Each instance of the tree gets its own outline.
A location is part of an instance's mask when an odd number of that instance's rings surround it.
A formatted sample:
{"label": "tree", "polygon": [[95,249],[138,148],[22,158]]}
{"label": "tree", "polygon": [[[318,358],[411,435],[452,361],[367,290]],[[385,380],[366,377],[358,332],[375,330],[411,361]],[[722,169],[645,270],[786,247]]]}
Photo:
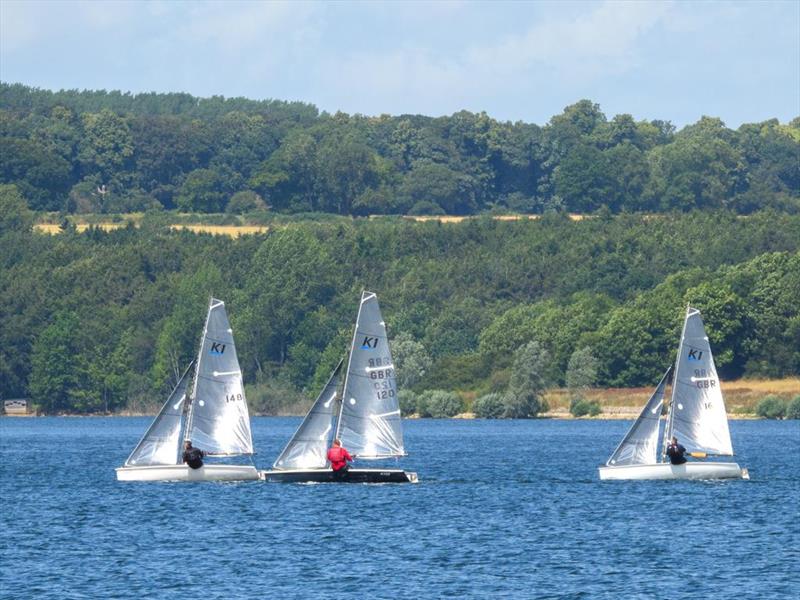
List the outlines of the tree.
{"label": "tree", "polygon": [[503,416],[505,408],[503,394],[497,393],[490,393],[477,398],[473,403],[473,411],[476,417],[486,419],[497,419]]}
{"label": "tree", "polygon": [[542,374],[546,371],[547,356],[540,344],[534,340],[521,348],[515,354],[511,377],[508,389],[504,395],[505,417],[514,418],[528,418],[535,417],[541,411],[543,404],[541,395],[548,385]]}
{"label": "tree", "polygon": [[413,165],[411,170],[405,176],[399,188],[398,193],[405,207],[411,207],[420,202],[428,202],[438,206],[447,214],[467,214],[475,209],[475,204],[470,192],[463,189],[461,177],[453,170],[447,166],[429,161],[417,161]]}
{"label": "tree", "polygon": [[196,169],[188,175],[181,188],[177,200],[178,209],[188,212],[221,212],[227,201],[227,195],[224,190],[223,181],[216,171],[209,169]]}
{"label": "tree", "polygon": [[70,164],[60,156],[44,149],[38,144],[30,140],[0,137],[0,183],[13,184],[30,203],[30,207],[36,210],[59,210],[63,208],[64,200],[70,181]]}
{"label": "tree", "polygon": [[88,366],[79,341],[80,324],[74,313],[62,312],[55,315],[52,323],[43,330],[34,343],[31,354],[31,370],[29,390],[32,400],[46,413],[52,414],[62,411],[75,409],[74,401],[81,391],[88,388]]}
{"label": "tree", "polygon": [[431,366],[431,359],[422,343],[417,341],[408,333],[400,332],[391,343],[393,358],[396,369],[396,377],[398,388],[403,389],[413,388],[425,375]]}
{"label": "tree", "polygon": [[262,198],[257,193],[247,190],[238,192],[232,196],[225,209],[225,212],[229,213],[242,214],[255,211],[263,211],[268,208]]}
{"label": "tree", "polygon": [[319,306],[327,304],[333,296],[338,267],[329,254],[326,246],[321,243],[309,229],[290,228],[272,232],[267,236],[253,256],[244,278],[244,298],[245,308],[241,317],[245,339],[249,342],[257,368],[261,370],[263,361],[271,361],[283,366],[288,357],[288,350],[295,338],[295,331],[306,315]]}
{"label": "tree", "polygon": [[210,298],[224,296],[225,286],[219,268],[212,264],[203,266],[195,272],[183,277],[177,285],[174,292],[172,309],[162,326],[155,345],[155,358],[152,369],[152,377],[160,388],[166,390],[175,384],[186,367],[195,356],[198,346]]}
{"label": "tree", "polygon": [[107,181],[117,172],[126,166],[134,151],[133,140],[127,120],[108,109],[104,109],[97,113],[87,113],[82,116],[83,135],[79,143],[78,158],[84,175],[100,175],[102,179]]}
{"label": "tree", "polygon": [[418,401],[419,414],[423,417],[438,418],[449,418],[461,413],[464,409],[463,401],[459,395],[453,392],[441,390],[432,390],[424,393],[419,396]]}
{"label": "tree", "polygon": [[5,232],[10,231],[29,231],[33,223],[34,217],[23,197],[15,185],[3,184],[0,187],[0,235]]}
{"label": "tree", "polygon": [[592,387],[596,384],[598,373],[598,362],[593,353],[590,347],[583,347],[576,350],[570,358],[566,375],[566,382],[569,389],[571,398],[582,398],[586,390]]}

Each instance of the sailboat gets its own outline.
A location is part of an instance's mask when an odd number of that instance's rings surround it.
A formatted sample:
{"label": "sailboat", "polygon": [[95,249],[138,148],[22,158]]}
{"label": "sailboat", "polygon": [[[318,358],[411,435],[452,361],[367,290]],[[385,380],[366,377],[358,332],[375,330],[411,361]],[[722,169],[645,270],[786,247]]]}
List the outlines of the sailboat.
{"label": "sailboat", "polygon": [[[365,291],[362,294],[341,395],[339,391],[344,363],[342,359],[332,373],[323,389],[300,425],[273,465],[273,469],[259,473],[263,480],[278,482],[334,482],[334,474],[327,460],[327,451],[334,439],[340,439],[343,445],[358,461],[399,457],[405,456],[400,412],[395,377],[395,372],[385,326],[375,293]],[[350,468],[346,477],[338,481],[362,483],[390,483],[417,482],[417,474],[399,469],[373,468]]]}
{"label": "sailboat", "polygon": [[671,397],[668,407],[661,452],[658,452],[660,421],[666,386],[673,369],[668,369],[636,420],[604,466],[599,467],[600,480],[697,479],[749,478],[749,472],[736,463],[709,461],[702,462],[690,461],[680,465],[671,465],[665,453],[672,436],[676,436],[690,456],[701,459],[733,455],[726,411],[713,357],[700,312],[696,309],[687,306],[674,372]]}
{"label": "sailboat", "polygon": [[[210,456],[252,456],[254,452],[248,411],[240,369],[230,325],[223,301],[211,298],[198,356],[188,367],[154,420],[122,467],[116,469],[118,481],[213,481],[258,480],[258,472],[253,465],[206,463],[197,470],[182,463],[182,441],[191,440],[194,446],[204,451]],[[191,379],[194,383],[190,396],[188,390]]]}

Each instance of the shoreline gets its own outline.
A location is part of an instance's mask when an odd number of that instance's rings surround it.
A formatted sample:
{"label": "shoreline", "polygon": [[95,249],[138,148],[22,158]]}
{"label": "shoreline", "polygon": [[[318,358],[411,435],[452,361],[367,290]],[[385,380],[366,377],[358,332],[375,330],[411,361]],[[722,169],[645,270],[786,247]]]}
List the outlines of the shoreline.
{"label": "shoreline", "polygon": [[[480,419],[473,413],[463,413],[449,417],[436,418],[430,417],[421,417],[416,414],[402,416],[404,420],[492,420],[496,421],[509,420],[534,420],[538,419],[557,420],[635,420],[640,412],[633,412],[619,411],[604,413],[594,416],[573,417],[567,410],[558,410],[542,413],[530,419],[507,419],[503,418],[491,419]],[[139,413],[123,412],[119,413],[99,414],[95,413],[86,414],[76,413],[68,413],[52,415],[36,414],[0,414],[0,418],[46,418],[50,417],[67,418],[118,418],[155,417],[157,413]],[[789,419],[769,419],[759,416],[754,413],[728,413],[726,417],[730,420],[791,420]],[[260,413],[254,413],[250,417],[260,417],[283,418],[290,417],[303,418],[304,414],[284,414],[280,415]]]}

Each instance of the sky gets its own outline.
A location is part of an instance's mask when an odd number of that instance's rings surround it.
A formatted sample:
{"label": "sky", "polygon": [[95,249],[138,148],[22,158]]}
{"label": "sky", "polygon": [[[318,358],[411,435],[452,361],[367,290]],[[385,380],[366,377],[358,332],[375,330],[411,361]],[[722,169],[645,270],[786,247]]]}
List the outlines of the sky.
{"label": "sky", "polygon": [[496,119],[542,124],[582,98],[598,103],[608,117],[626,112],[638,119],[667,119],[680,128],[707,115],[721,118],[729,127],[776,118],[785,123],[800,115],[800,0],[748,2],[619,1],[515,2],[443,1],[429,2],[138,1],[0,0],[0,81],[50,89],[115,89],[131,92],[184,92],[203,97],[214,95],[304,101],[326,111],[348,113],[449,115],[460,110],[484,111]]}

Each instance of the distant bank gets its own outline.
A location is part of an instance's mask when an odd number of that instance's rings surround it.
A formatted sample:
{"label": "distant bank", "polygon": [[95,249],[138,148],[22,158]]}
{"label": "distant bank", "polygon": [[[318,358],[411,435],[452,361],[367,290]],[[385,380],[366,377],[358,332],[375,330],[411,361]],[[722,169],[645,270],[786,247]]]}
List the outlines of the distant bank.
{"label": "distant bank", "polygon": [[[779,379],[744,379],[722,383],[728,415],[730,419],[744,419],[757,418],[758,404],[768,397],[775,397],[787,402],[800,395],[800,377]],[[652,390],[648,388],[597,388],[585,390],[582,395],[586,400],[595,401],[599,404],[601,411],[599,415],[580,418],[609,419],[632,419],[637,416]],[[552,389],[543,395],[548,408],[538,416],[542,418],[570,419],[575,418],[569,413],[570,393],[568,389]],[[299,405],[279,414],[268,414],[252,411],[253,416],[303,416],[309,406]],[[153,406],[152,410],[122,410],[110,416],[153,416],[158,408]],[[472,419],[476,416],[469,410],[453,417],[459,419]],[[30,409],[26,412],[8,416],[36,416],[35,409]],[[463,393],[469,409],[475,393]],[[78,413],[71,413],[60,416],[85,416]],[[420,418],[416,415],[404,415],[404,418]]]}

